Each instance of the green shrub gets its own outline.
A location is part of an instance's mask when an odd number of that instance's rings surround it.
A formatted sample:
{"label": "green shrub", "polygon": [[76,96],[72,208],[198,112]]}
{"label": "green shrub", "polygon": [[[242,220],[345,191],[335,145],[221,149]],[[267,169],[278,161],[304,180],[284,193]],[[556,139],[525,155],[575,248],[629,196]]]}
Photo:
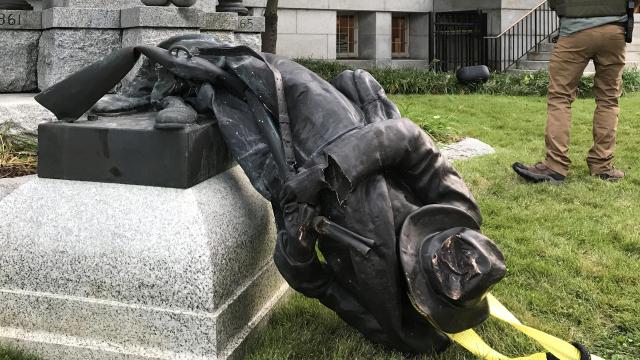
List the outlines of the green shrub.
{"label": "green shrub", "polygon": [[[429,69],[408,69],[375,68],[367,70],[378,80],[388,94],[466,94],[473,93],[514,96],[546,96],[548,84],[548,73],[544,70],[532,73],[519,74],[501,73],[494,73],[489,81],[483,84],[471,85],[462,85],[457,83],[455,74],[448,72],[435,72]],[[345,70],[354,70],[351,66],[337,62],[306,59],[295,60],[329,81]],[[626,70],[623,75],[624,84],[622,92],[626,94],[640,91],[640,70]],[[577,92],[577,97],[593,97],[593,76],[583,76],[580,81]]]}

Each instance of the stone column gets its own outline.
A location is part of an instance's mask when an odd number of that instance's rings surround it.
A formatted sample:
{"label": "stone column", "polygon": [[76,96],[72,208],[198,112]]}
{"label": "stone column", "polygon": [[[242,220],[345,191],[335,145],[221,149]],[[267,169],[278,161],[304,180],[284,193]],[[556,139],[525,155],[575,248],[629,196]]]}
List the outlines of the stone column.
{"label": "stone column", "polygon": [[240,15],[248,15],[248,9],[242,5],[243,1],[241,0],[219,0],[219,4],[217,8],[217,12],[234,12]]}
{"label": "stone column", "polygon": [[40,90],[44,90],[81,69],[103,58],[121,46],[120,11],[116,10],[93,8],[79,8],[55,7],[42,11],[43,33],[39,45],[38,68],[38,83]]}
{"label": "stone column", "polygon": [[38,45],[41,34],[42,23],[41,11],[11,10],[0,10],[0,70],[0,93],[12,93],[29,92],[37,90],[36,68],[37,68]]}
{"label": "stone column", "polygon": [[429,60],[429,45],[430,39],[429,35],[430,25],[430,18],[429,14],[421,13],[416,14],[411,14],[409,17],[409,53],[411,59],[425,60]]}
{"label": "stone column", "polygon": [[374,60],[375,66],[386,67],[391,66],[392,51],[391,16],[391,12],[376,12],[374,13],[362,13],[359,17],[359,57],[363,59],[367,59]]}

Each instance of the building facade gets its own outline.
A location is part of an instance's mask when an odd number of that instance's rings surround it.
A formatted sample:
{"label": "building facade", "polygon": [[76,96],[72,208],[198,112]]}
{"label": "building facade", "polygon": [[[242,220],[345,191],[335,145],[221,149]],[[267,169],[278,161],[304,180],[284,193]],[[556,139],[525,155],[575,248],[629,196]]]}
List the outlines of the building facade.
{"label": "building facade", "polygon": [[[481,28],[477,36],[496,35],[516,22],[526,13],[541,3],[540,0],[339,0],[280,0],[278,35],[278,53],[289,57],[338,60],[360,66],[425,67],[434,57],[437,50],[431,40],[437,22],[440,18],[444,24],[447,20],[446,14],[451,14],[464,24],[472,25],[467,18]],[[255,15],[260,15],[267,0],[245,0],[244,5],[252,9]]]}
{"label": "building facade", "polygon": [[[443,70],[451,70],[462,64],[470,65],[469,60],[457,61],[464,58],[482,59],[477,52],[486,51],[487,45],[481,40],[485,37],[497,35],[515,23],[532,9],[545,2],[541,0],[279,0],[278,44],[277,53],[288,57],[336,60],[360,67],[424,67],[436,60],[444,62]],[[267,0],[244,0],[242,5],[249,8],[251,15],[263,15]],[[140,4],[140,0],[106,0],[103,6],[120,8]],[[95,4],[105,0],[27,0],[37,8],[42,8],[42,1],[57,2],[71,1],[80,4],[84,1]],[[215,11],[217,0],[199,0],[196,6],[205,11]]]}

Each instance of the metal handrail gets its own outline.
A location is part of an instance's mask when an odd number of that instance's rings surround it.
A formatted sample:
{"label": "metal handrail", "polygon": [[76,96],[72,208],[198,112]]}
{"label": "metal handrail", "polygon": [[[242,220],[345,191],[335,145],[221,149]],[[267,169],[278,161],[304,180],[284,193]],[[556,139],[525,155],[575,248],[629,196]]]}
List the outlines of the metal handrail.
{"label": "metal handrail", "polygon": [[495,36],[487,36],[484,38],[498,38],[502,36],[508,32],[515,27],[516,27],[517,24],[521,22],[531,14],[544,5],[549,1],[546,0],[544,1],[543,1],[528,12],[516,21],[514,23],[512,26],[505,30],[501,33]]}
{"label": "metal handrail", "polygon": [[549,6],[548,1],[544,1],[528,12],[515,23],[497,36],[485,36],[485,45],[487,49],[487,57],[486,62],[493,71],[504,71],[511,67],[543,42],[549,39],[559,28],[560,22],[555,12]]}

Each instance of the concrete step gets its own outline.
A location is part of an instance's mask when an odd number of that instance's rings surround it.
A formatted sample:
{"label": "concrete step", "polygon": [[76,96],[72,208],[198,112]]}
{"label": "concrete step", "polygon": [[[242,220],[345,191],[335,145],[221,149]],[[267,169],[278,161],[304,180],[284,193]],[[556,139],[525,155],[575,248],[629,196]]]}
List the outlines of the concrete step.
{"label": "concrete step", "polygon": [[547,61],[535,60],[528,60],[524,59],[526,60],[519,60],[516,65],[517,70],[518,69],[525,70],[533,70],[535,71],[540,70],[544,70],[548,69],[548,66],[549,62]]}
{"label": "concrete step", "polygon": [[538,52],[552,52],[555,46],[555,44],[550,42],[543,42],[538,45]]}
{"label": "concrete step", "polygon": [[535,51],[527,54],[527,60],[534,61],[549,61],[551,57],[551,52],[535,52]]}

